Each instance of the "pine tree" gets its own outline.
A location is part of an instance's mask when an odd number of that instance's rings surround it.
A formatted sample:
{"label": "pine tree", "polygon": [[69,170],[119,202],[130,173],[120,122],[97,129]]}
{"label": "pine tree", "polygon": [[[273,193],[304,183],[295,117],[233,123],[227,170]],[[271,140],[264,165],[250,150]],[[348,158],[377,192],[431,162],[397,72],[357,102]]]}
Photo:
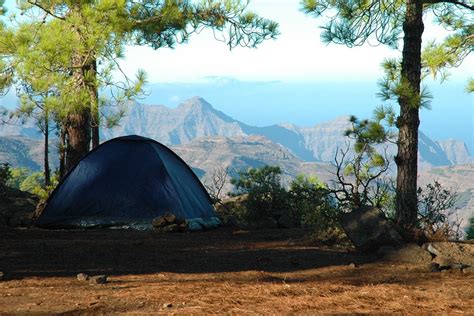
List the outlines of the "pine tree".
{"label": "pine tree", "polygon": [[[94,147],[99,144],[98,127],[101,122],[100,109],[106,104],[112,104],[119,107],[118,114],[123,114],[122,106],[142,92],[142,88],[146,78],[144,72],[139,71],[135,80],[126,77],[120,82],[114,81],[113,72],[121,72],[118,61],[122,57],[125,45],[148,45],[155,49],[169,47],[186,42],[192,34],[206,27],[227,33],[228,47],[242,46],[255,47],[266,39],[277,36],[277,24],[246,10],[246,5],[236,0],[209,0],[197,2],[182,0],[149,1],[101,0],[76,1],[24,0],[18,2],[24,18],[9,30],[10,45],[13,49],[10,53],[9,62],[16,81],[27,81],[37,93],[51,89],[57,92],[56,97],[49,100],[57,106],[55,111],[62,125],[61,134],[66,141],[65,165],[67,170],[74,166],[90,148],[91,138]],[[112,100],[100,96],[113,95]]]}
{"label": "pine tree", "polygon": [[[417,170],[419,111],[424,102],[421,87],[422,69],[435,75],[441,73],[448,68],[457,66],[473,50],[473,18],[474,6],[467,1],[459,0],[355,0],[351,1],[313,0],[302,0],[302,10],[307,14],[328,19],[327,25],[323,26],[322,40],[327,43],[343,44],[352,47],[375,41],[395,48],[398,44],[399,35],[403,34],[403,46],[401,62],[398,68],[399,72],[392,83],[390,91],[398,101],[400,109],[396,124],[399,131],[398,142],[398,151],[395,161],[397,165],[397,181],[396,214],[397,220],[402,226],[411,227],[415,224],[417,216]],[[440,43],[431,43],[426,47],[422,61],[422,36],[424,29],[424,20],[429,12],[433,13],[437,22],[451,34]]]}

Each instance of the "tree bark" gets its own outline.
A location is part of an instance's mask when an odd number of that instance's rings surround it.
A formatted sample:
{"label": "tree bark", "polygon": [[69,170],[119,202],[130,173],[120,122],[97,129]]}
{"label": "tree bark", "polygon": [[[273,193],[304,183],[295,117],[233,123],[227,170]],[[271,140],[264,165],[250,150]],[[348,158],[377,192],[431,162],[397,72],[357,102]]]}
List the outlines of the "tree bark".
{"label": "tree bark", "polygon": [[[93,84],[89,83],[89,90],[91,98],[91,114],[92,144],[92,148],[96,148],[100,143],[99,125],[100,125],[99,105],[98,88],[96,80]],[[93,72],[93,78],[97,78],[97,60],[93,59],[90,66],[90,70]]]}
{"label": "tree bark", "polygon": [[417,197],[418,147],[419,105],[414,102],[414,98],[420,95],[421,71],[421,52],[422,36],[424,29],[422,16],[423,12],[423,4],[421,0],[406,0],[406,7],[405,20],[403,26],[404,33],[403,48],[403,53],[401,76],[402,83],[406,84],[412,93],[404,94],[400,96],[398,100],[400,107],[400,115],[397,120],[397,126],[399,130],[398,147],[398,153],[395,159],[398,168],[397,177],[396,210],[396,216],[398,223],[404,227],[412,227],[416,224],[417,216]]}
{"label": "tree bark", "polygon": [[49,156],[49,117],[48,112],[46,109],[45,112],[44,133],[44,170],[45,186],[49,186],[51,184],[50,177]]}
{"label": "tree bark", "polygon": [[90,149],[91,135],[90,113],[90,109],[86,107],[76,113],[72,113],[68,116],[67,137],[66,160],[66,172],[70,171]]}
{"label": "tree bark", "polygon": [[61,125],[60,130],[60,135],[59,154],[60,163],[59,166],[59,180],[62,180],[65,175],[66,171],[66,145],[67,147],[66,138],[66,127]]}

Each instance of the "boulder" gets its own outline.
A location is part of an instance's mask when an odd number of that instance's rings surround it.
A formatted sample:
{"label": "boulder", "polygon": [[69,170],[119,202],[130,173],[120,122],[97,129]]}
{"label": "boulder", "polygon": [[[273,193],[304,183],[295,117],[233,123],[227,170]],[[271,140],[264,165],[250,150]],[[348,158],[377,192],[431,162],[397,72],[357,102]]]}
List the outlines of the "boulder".
{"label": "boulder", "polygon": [[390,222],[386,218],[383,212],[378,208],[367,206],[363,206],[343,215],[341,219],[341,225],[347,235],[357,249],[364,252],[376,252],[380,247],[389,245],[399,248],[403,243],[403,239]]}
{"label": "boulder", "polygon": [[449,266],[456,264],[470,266],[474,266],[474,243],[460,242],[433,242],[422,246],[431,253],[434,258],[433,261],[440,263],[440,265]]}
{"label": "boulder", "polygon": [[397,249],[393,249],[393,251],[387,252],[382,258],[388,261],[406,263],[417,264],[421,264],[425,265],[431,262],[432,258],[429,252],[416,244],[409,244]]}
{"label": "boulder", "polygon": [[107,276],[105,275],[97,275],[99,276],[95,276],[89,277],[88,282],[89,280],[89,284],[106,284],[107,282]]}

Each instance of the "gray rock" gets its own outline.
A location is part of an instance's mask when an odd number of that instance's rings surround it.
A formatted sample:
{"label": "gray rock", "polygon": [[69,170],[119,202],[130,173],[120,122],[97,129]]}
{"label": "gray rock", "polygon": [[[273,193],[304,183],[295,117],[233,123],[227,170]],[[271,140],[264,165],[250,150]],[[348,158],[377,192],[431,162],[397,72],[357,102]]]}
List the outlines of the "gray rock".
{"label": "gray rock", "polygon": [[89,277],[88,282],[89,280],[89,284],[106,284],[107,282],[107,276],[105,275],[100,275],[96,276],[93,276]]}
{"label": "gray rock", "polygon": [[80,274],[77,274],[76,278],[78,279],[76,280],[83,281],[88,281],[90,277],[86,274],[82,273],[78,273]]}
{"label": "gray rock", "polygon": [[403,244],[403,239],[394,228],[380,209],[368,206],[364,206],[343,215],[341,221],[341,225],[344,230],[357,249],[364,252],[376,252],[380,247],[389,245],[399,247]]}

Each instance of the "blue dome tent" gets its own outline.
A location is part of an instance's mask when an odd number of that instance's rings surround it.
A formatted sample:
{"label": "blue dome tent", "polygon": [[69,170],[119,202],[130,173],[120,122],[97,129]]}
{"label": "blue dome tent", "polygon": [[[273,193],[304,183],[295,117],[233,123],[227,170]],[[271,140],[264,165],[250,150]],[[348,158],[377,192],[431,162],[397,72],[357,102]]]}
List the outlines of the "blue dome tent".
{"label": "blue dome tent", "polygon": [[43,211],[37,220],[35,226],[49,228],[82,227],[129,227],[144,228],[151,227],[152,219],[170,212],[178,218],[186,220],[192,229],[215,226],[220,223],[214,212],[211,199],[197,177],[185,162],[167,147],[151,139],[138,136],[127,136],[116,138],[103,143],[85,156],[64,178],[50,196]]}

